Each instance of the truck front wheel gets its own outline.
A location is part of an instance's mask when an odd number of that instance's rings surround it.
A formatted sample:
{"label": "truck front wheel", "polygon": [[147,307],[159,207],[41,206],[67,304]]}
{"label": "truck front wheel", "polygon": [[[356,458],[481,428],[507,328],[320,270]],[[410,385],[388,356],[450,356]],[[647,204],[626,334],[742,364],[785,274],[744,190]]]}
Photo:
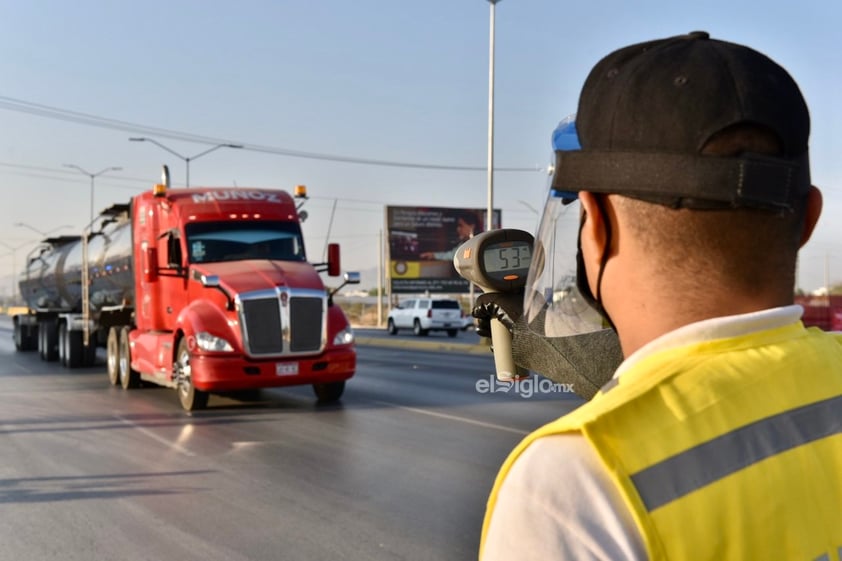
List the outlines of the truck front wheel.
{"label": "truck front wheel", "polygon": [[179,343],[174,368],[177,381],[177,390],[180,402],[184,410],[191,411],[205,408],[208,401],[209,393],[196,389],[192,382],[190,359],[190,353],[187,344],[186,338],[182,338]]}
{"label": "truck front wheel", "polygon": [[345,380],[336,382],[313,384],[314,393],[317,397],[319,403],[330,403],[338,401],[341,397],[344,391],[345,385]]}

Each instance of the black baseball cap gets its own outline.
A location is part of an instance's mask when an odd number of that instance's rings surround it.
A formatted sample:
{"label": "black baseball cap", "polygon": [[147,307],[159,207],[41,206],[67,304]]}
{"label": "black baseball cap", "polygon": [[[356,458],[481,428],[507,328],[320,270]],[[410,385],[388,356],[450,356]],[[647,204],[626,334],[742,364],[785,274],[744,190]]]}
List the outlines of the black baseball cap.
{"label": "black baseball cap", "polygon": [[[699,208],[760,208],[786,211],[810,189],[808,142],[810,125],[809,112],[798,86],[786,70],[763,54],[745,46],[713,39],[705,32],[699,32],[637,44],[617,50],[599,61],[589,75],[581,93],[575,122],[582,150],[558,153],[552,187],[560,191],[584,191],[614,193],[674,207]],[[777,135],[783,153],[775,156],[747,153],[731,157],[705,155],[700,152],[707,141],[717,133],[739,124],[756,125]]]}

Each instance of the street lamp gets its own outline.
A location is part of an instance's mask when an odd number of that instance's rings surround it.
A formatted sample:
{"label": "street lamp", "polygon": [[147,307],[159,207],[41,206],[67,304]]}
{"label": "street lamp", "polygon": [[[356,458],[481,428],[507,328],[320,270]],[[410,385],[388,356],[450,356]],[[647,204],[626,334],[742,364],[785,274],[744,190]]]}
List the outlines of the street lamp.
{"label": "street lamp", "polygon": [[94,179],[98,176],[109,171],[118,171],[122,170],[122,167],[111,167],[105,168],[96,173],[92,173],[77,165],[73,164],[64,164],[64,167],[73,168],[90,177],[90,223],[93,223],[94,217]]}
{"label": "street lamp", "polygon": [[487,172],[488,176],[487,181],[487,231],[493,230],[493,192],[494,138],[494,62],[495,47],[494,45],[495,33],[495,6],[500,0],[488,0],[490,7],[489,59],[489,91],[488,114],[488,168]]}
{"label": "street lamp", "polygon": [[45,232],[26,223],[20,222],[16,222],[13,226],[27,228],[32,231],[46,238],[50,234],[61,229],[70,228],[74,227],[70,225],[64,225],[56,227],[50,230]]}
{"label": "street lamp", "polygon": [[223,147],[239,149],[243,148],[243,145],[225,143],[219,144],[190,157],[186,157],[166,146],[154,139],[145,137],[132,137],[128,140],[138,142],[150,142],[154,144],[179,158],[185,161],[186,167],[186,187],[189,188],[190,184],[190,162],[200,157]]}

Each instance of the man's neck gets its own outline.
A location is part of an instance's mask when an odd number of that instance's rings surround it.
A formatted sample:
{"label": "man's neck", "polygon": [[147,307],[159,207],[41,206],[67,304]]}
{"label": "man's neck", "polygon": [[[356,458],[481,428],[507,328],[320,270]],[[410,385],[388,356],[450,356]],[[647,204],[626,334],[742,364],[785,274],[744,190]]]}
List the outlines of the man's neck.
{"label": "man's neck", "polygon": [[616,326],[624,356],[628,357],[639,348],[662,335],[689,324],[713,318],[743,314],[793,304],[792,295],[784,296],[732,294],[718,298],[712,294],[705,296],[703,301],[699,303],[700,297],[681,301],[678,297],[662,293],[651,293],[646,297],[626,304],[618,313],[611,316]]}

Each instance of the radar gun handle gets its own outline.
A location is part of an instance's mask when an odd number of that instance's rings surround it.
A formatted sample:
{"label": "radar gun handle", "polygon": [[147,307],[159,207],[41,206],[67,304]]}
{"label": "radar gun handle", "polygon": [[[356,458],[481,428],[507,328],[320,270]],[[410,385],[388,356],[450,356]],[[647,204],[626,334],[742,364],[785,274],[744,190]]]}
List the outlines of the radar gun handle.
{"label": "radar gun handle", "polygon": [[515,379],[528,377],[528,371],[516,365],[513,358],[512,349],[512,335],[504,324],[497,319],[490,319],[492,349],[494,358],[497,379],[504,382],[511,381]]}

